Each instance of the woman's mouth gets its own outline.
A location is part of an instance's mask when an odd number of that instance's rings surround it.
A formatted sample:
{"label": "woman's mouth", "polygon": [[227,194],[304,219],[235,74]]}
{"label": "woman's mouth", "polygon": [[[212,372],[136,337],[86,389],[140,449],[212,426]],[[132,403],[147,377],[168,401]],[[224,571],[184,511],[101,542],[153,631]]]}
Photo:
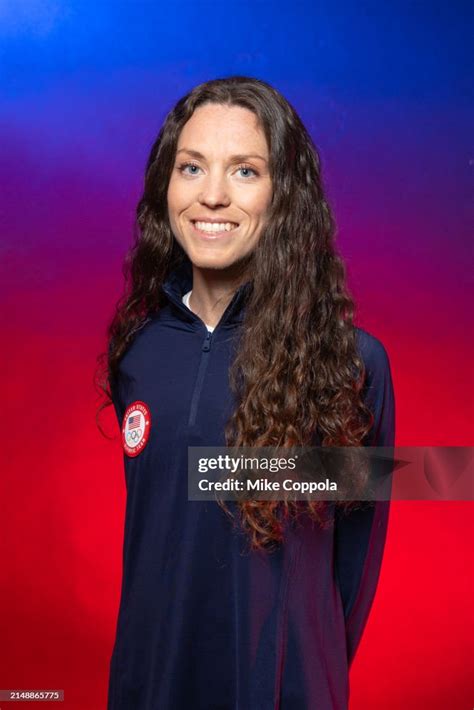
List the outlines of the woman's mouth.
{"label": "woman's mouth", "polygon": [[236,223],[230,222],[209,222],[193,220],[191,222],[195,231],[200,235],[211,239],[223,236],[236,230],[240,226]]}

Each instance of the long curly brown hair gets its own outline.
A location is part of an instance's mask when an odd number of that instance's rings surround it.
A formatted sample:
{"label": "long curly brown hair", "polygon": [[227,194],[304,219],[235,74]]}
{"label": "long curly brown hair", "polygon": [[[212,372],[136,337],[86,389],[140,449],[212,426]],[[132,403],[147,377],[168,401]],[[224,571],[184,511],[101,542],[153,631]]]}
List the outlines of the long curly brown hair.
{"label": "long curly brown hair", "polygon": [[[207,103],[241,106],[255,113],[268,141],[273,194],[266,225],[250,260],[251,287],[247,299],[238,350],[228,374],[237,405],[224,431],[228,446],[273,446],[290,447],[314,444],[316,435],[322,446],[359,446],[370,429],[373,417],[363,401],[361,392],[365,377],[364,364],[357,351],[353,322],[354,304],[347,291],[344,265],[335,248],[335,223],[323,190],[319,153],[297,113],[287,100],[268,83],[249,77],[233,76],[203,83],[181,98],[166,118],[148,157],[143,195],[138,204],[136,239],[124,262],[125,290],[108,330],[108,351],[99,358],[103,370],[97,381],[105,396],[98,413],[111,402],[112,385],[118,376],[120,360],[149,315],[160,309],[166,301],[160,285],[186,256],[171,232],[167,208],[167,189],[174,164],[179,134],[197,107]],[[286,521],[305,510],[322,525],[324,505],[321,501],[245,501],[238,502],[240,526],[248,533],[251,549],[274,549],[282,540]]]}

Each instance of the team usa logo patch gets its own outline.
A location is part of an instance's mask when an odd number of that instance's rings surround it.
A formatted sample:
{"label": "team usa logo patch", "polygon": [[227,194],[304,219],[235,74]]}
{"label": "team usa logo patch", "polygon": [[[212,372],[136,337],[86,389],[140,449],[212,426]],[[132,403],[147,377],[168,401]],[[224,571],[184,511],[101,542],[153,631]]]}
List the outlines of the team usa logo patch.
{"label": "team usa logo patch", "polygon": [[127,408],[123,418],[122,429],[122,442],[125,453],[130,457],[135,457],[141,452],[148,442],[151,424],[151,418],[148,406],[143,401],[135,401]]}

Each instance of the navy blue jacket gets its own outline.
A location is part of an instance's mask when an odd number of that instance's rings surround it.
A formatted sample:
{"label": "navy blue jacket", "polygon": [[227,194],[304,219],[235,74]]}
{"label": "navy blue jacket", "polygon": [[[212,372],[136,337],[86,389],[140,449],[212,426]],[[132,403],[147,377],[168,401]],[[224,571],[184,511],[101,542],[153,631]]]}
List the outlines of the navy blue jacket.
{"label": "navy blue jacket", "polygon": [[[115,642],[110,665],[108,710],[346,710],[349,693],[348,671],[364,629],[376,589],[386,535],[389,507],[388,501],[342,516],[334,511],[335,525],[324,530],[308,518],[297,526],[289,525],[284,543],[276,553],[247,552],[247,539],[233,529],[225,512],[213,501],[189,501],[187,487],[187,446],[225,446],[224,427],[235,403],[229,388],[228,374],[244,313],[246,285],[238,290],[211,335],[204,323],[182,303],[182,296],[193,287],[189,262],[172,272],[163,287],[168,302],[139,330],[121,362],[119,376],[113,388],[113,401],[120,426],[127,406],[140,399],[150,409],[151,423],[148,442],[136,457],[124,456],[127,495],[123,555],[123,576]],[[394,400],[388,357],[379,340],[357,328],[357,343],[367,369],[365,400],[376,417],[367,445],[393,446],[394,440]]]}

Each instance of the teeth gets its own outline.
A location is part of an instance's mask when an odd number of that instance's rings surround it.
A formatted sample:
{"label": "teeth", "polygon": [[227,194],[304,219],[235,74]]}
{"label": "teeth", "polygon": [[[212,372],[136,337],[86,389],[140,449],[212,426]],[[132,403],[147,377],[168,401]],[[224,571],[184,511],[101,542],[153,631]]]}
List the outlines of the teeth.
{"label": "teeth", "polygon": [[238,225],[229,222],[225,223],[215,223],[199,222],[195,222],[195,225],[199,230],[212,233],[219,232],[230,231],[238,226]]}

